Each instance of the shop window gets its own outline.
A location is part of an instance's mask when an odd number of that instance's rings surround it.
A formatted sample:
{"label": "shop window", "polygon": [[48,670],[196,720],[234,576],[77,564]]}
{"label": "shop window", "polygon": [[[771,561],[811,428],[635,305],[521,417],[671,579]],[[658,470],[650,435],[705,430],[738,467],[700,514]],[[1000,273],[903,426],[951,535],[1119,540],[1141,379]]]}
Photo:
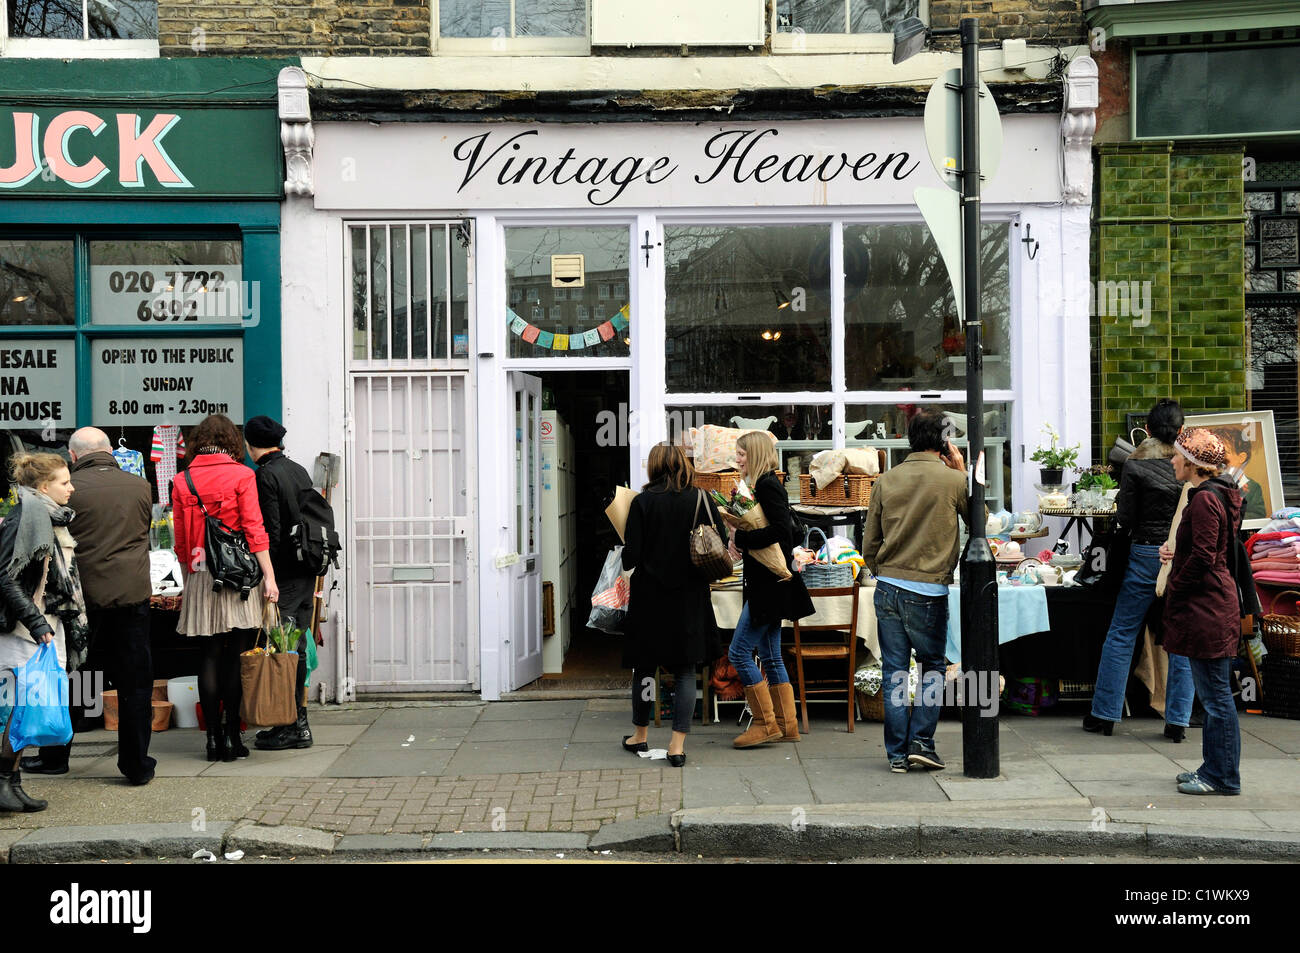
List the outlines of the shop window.
{"label": "shop window", "polygon": [[8,36],[15,39],[112,40],[158,40],[158,6],[156,0],[19,0],[6,0],[6,11]]}
{"label": "shop window", "polygon": [[443,52],[486,53],[553,52],[586,52],[589,48],[587,18],[588,0],[439,0],[437,7],[438,49]]}
{"label": "shop window", "polygon": [[563,254],[583,254],[586,287],[565,289],[570,300],[578,301],[573,322],[565,319],[562,309],[552,309],[549,317],[535,309],[525,316],[511,309],[502,318],[510,329],[508,357],[517,358],[580,357],[627,357],[630,353],[630,323],[632,319],[629,299],[607,293],[614,279],[620,279],[626,288],[629,257],[629,231],[623,227],[527,227],[506,229],[506,284],[510,292],[522,288],[524,300],[538,300],[542,290],[551,291],[551,256]]}
{"label": "shop window", "polygon": [[666,294],[666,381],[669,392],[830,391],[831,340],[830,321],[830,225],[710,226],[670,226],[665,228]]}
{"label": "shop window", "polygon": [[778,460],[781,469],[788,474],[787,485],[793,493],[797,490],[798,474],[807,471],[808,460],[820,449],[833,447],[832,405],[798,405],[753,402],[740,405],[712,406],[668,406],[665,416],[668,440],[691,448],[697,454],[704,454],[709,458],[708,467],[714,470],[720,450],[699,434],[692,444],[692,431],[707,425],[744,430],[760,430],[772,433],[777,439]]}
{"label": "shop window", "polygon": [[[896,404],[845,405],[845,447],[869,446],[886,449],[891,467],[903,461],[910,452],[907,436],[907,424],[920,406],[932,407],[948,414],[954,436],[953,441],[965,454],[967,418],[965,403],[908,402]],[[1010,491],[1011,484],[1010,403],[985,403],[983,409],[985,426],[984,431],[987,483],[987,503],[991,510],[1012,509]]]}
{"label": "shop window", "polygon": [[239,323],[245,312],[252,312],[252,296],[242,279],[240,242],[234,241],[113,241],[90,241],[90,320],[92,324],[128,325],[161,323],[186,325]]}
{"label": "shop window", "polygon": [[891,48],[893,28],[908,17],[927,17],[927,0],[776,0],[773,9],[772,52],[837,52],[847,50],[872,50],[887,51]]}
{"label": "shop window", "polygon": [[[845,334],[846,377],[848,390],[959,390],[965,387],[965,336],[959,324],[951,282],[927,228],[921,224],[849,225],[844,228]],[[1006,225],[988,224],[982,227],[982,307],[985,386],[991,389],[1011,388],[1009,319],[1008,234]]]}
{"label": "shop window", "polygon": [[74,240],[0,239],[0,326],[53,325],[71,325],[75,323]]}
{"label": "shop window", "polygon": [[358,361],[415,361],[467,359],[469,351],[468,251],[470,240],[468,230],[460,223],[405,223],[389,225],[350,226],[350,250],[352,281],[353,358]]}

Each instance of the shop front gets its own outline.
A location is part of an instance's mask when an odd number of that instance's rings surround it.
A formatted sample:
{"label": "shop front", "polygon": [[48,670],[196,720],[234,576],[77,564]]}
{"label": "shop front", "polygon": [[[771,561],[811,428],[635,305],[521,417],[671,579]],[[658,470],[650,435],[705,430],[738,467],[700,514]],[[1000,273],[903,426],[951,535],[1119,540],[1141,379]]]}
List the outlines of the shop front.
{"label": "shop front", "polygon": [[[313,201],[290,200],[285,211],[286,287],[323,289],[308,310],[286,302],[287,329],[329,316],[315,351],[330,372],[309,385],[286,375],[286,403],[323,406],[348,429],[348,678],[341,691],[479,690],[488,700],[605,655],[618,665],[611,638],[585,628],[592,586],[615,537],[602,510],[615,485],[641,485],[649,447],[706,423],[773,432],[786,473],[798,473],[819,448],[873,445],[895,463],[906,453],[906,419],[916,404],[949,410],[964,443],[964,347],[947,272],[913,199],[914,188],[940,184],[926,152],[922,119],[915,117],[798,121],[566,123],[315,123]],[[993,507],[1031,506],[1037,471],[1025,462],[1045,423],[1087,447],[1090,430],[1087,297],[1090,166],[1085,135],[1063,140],[1060,115],[1005,115],[1002,168],[985,185],[982,245],[987,476]]]}
{"label": "shop front", "polygon": [[[25,92],[4,94],[0,115],[0,430],[5,466],[12,453],[39,447],[63,452],[73,429],[91,424],[105,430],[122,459],[130,461],[152,485],[159,515],[169,501],[169,482],[184,452],[184,433],[210,413],[223,412],[240,424],[251,415],[281,412],[279,197],[282,192],[273,78],[260,101],[193,106],[193,89],[167,89],[162,67],[105,65],[97,77],[98,92],[79,86],[90,73],[85,67],[32,63]],[[133,85],[150,88],[152,96],[129,106],[105,103]],[[228,82],[233,71],[205,66],[194,79],[202,87]],[[265,79],[275,74],[264,65],[246,70]],[[164,671],[172,662],[160,656],[159,676],[187,673]],[[4,76],[11,77],[17,64],[6,63]]]}

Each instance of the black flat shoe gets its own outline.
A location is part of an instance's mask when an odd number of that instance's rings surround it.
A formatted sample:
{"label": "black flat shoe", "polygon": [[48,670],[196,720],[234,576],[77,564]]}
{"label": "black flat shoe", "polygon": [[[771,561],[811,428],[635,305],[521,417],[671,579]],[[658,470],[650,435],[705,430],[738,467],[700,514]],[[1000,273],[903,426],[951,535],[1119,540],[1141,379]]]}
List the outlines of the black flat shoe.
{"label": "black flat shoe", "polygon": [[627,744],[628,740],[631,736],[623,736],[622,743],[623,749],[630,753],[648,752],[648,742],[643,742],[632,745]]}
{"label": "black flat shoe", "polygon": [[48,762],[38,756],[20,758],[20,769],[32,774],[47,775],[62,775],[69,772],[69,763],[56,764]]}
{"label": "black flat shoe", "polygon": [[686,755],[683,753],[678,755],[671,754],[667,754],[667,759],[669,764],[674,767],[680,768],[686,763]]}
{"label": "black flat shoe", "polygon": [[1164,728],[1164,736],[1175,743],[1180,743],[1184,740],[1186,735],[1185,728],[1181,726],[1166,724]]}
{"label": "black flat shoe", "polygon": [[1082,727],[1087,732],[1095,733],[1099,732],[1108,737],[1112,735],[1115,722],[1096,718],[1089,714],[1084,716]]}

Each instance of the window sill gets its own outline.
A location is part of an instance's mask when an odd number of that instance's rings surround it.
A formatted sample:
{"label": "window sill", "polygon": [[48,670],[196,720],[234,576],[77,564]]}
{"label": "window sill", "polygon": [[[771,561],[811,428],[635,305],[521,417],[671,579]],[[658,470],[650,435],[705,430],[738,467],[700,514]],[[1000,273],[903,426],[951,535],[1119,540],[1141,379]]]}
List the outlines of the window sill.
{"label": "window sill", "polygon": [[0,48],[0,57],[11,59],[54,59],[159,58],[158,40],[83,40],[27,38],[6,38]]}
{"label": "window sill", "polygon": [[893,53],[893,40],[891,34],[826,34],[774,33],[771,37],[771,50],[773,54],[804,54]]}
{"label": "window sill", "polygon": [[588,56],[591,51],[591,45],[588,37],[562,38],[440,38],[435,39],[434,56]]}

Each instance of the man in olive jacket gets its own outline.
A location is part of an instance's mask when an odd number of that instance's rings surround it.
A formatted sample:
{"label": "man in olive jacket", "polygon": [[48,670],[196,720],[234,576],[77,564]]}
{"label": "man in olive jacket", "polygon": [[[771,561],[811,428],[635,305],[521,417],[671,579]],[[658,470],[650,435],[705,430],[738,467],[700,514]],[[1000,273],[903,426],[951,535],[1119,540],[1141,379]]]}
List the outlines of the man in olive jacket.
{"label": "man in olive jacket", "polygon": [[[156,762],[148,753],[151,738],[153,673],[149,621],[150,579],[149,534],[152,512],[152,492],[146,480],[121,470],[111,452],[111,442],[103,431],[88,427],[75,431],[68,443],[74,492],[69,504],[76,514],[68,527],[77,543],[76,558],[86,604],[90,633],[87,661],[82,671],[88,674],[101,665],[119,697],[119,770],[132,784],[143,785],[153,779]],[[22,758],[22,770],[42,774],[64,774],[67,770],[71,744],[55,748],[43,747],[39,758]]]}
{"label": "man in olive jacket", "polygon": [[[960,451],[946,439],[946,420],[940,411],[924,407],[909,421],[908,436],[911,451],[906,460],[884,473],[873,487],[864,533],[862,553],[866,566],[877,579],[874,599],[882,666],[885,717],[884,740],[891,771],[904,774],[912,765],[938,770],[946,766],[935,750],[934,734],[942,707],[922,702],[941,697],[948,622],[948,590],[960,552],[958,519],[968,521],[966,467]],[[907,705],[908,672],[913,649],[920,674],[914,705]]]}

